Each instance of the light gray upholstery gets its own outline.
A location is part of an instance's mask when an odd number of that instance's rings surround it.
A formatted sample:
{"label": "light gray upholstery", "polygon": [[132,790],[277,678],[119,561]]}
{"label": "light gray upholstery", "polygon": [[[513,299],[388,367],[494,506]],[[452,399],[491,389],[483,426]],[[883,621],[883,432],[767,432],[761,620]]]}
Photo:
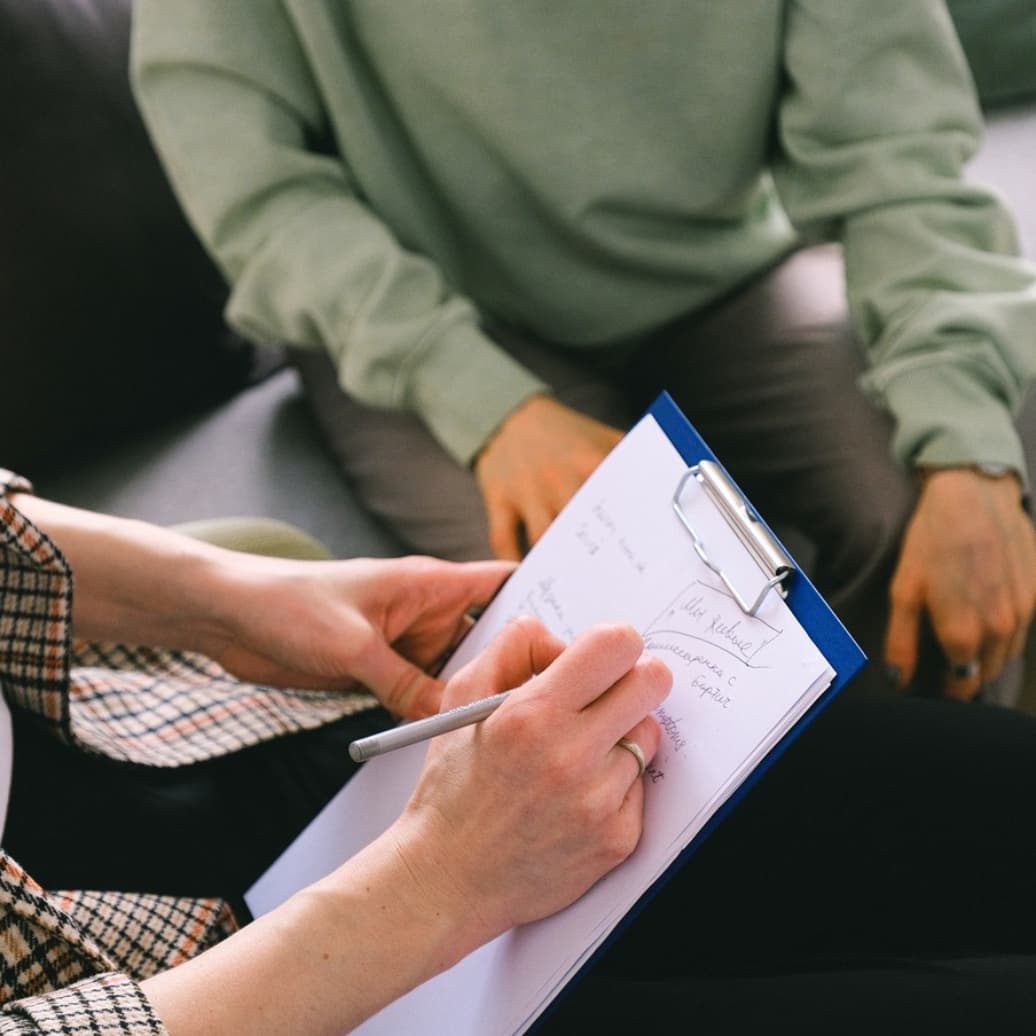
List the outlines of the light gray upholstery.
{"label": "light gray upholstery", "polygon": [[35,481],[39,493],[70,504],[166,524],[223,516],[263,516],[285,520],[321,540],[335,556],[392,556],[401,552],[401,544],[359,507],[321,443],[293,370],[283,370],[207,414],[178,421],[160,431],[126,443],[83,466]]}

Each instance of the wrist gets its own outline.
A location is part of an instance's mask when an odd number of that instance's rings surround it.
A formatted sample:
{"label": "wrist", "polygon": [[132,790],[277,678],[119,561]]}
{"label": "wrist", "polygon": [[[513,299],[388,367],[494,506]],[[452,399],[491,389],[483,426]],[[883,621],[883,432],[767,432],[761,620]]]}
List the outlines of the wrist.
{"label": "wrist", "polygon": [[[200,651],[216,637],[232,635],[227,622],[234,609],[229,600],[229,580],[222,550],[209,545],[142,525],[139,556],[130,551],[123,560],[113,564],[126,567],[127,576],[119,581],[124,590],[117,602],[122,616],[112,620],[119,637],[167,648]],[[135,562],[141,564],[142,578],[134,579],[128,574]]]}
{"label": "wrist", "polygon": [[954,466],[918,467],[917,471],[922,492],[943,484],[951,495],[955,492],[953,484],[965,482],[982,485],[995,495],[1011,499],[1013,506],[1017,506],[1025,513],[1031,515],[1032,511],[1031,501],[1023,474],[1007,464],[981,462]]}
{"label": "wrist", "polygon": [[972,461],[967,463],[953,464],[919,464],[916,469],[922,484],[939,477],[959,475],[959,473],[966,473],[989,482],[1017,485],[1019,492],[1025,491],[1025,479],[1019,470],[1014,466],[997,461]]}
{"label": "wrist", "polygon": [[393,887],[394,891],[407,905],[407,912],[433,931],[438,930],[440,955],[447,967],[497,936],[508,926],[493,922],[487,911],[490,905],[463,877],[464,869],[479,854],[465,853],[458,843],[458,832],[443,823],[441,815],[414,808],[413,800],[384,836],[401,870]]}
{"label": "wrist", "polygon": [[509,435],[516,425],[520,426],[529,416],[538,421],[537,412],[543,403],[551,401],[552,397],[545,392],[540,391],[524,397],[519,403],[505,414],[487,437],[472,458],[471,465],[473,470],[477,468],[481,462],[501,438]]}
{"label": "wrist", "polygon": [[393,998],[449,968],[499,933],[488,929],[468,897],[461,896],[447,868],[437,866],[435,850],[404,814],[390,829],[305,894],[321,897],[318,912],[329,906],[324,916],[354,931],[357,925],[370,924],[383,940],[385,932],[392,932],[394,939],[410,949],[406,961],[386,960],[397,988],[385,991]]}
{"label": "wrist", "polygon": [[350,1031],[393,1001],[458,961],[471,947],[457,936],[459,926],[435,898],[424,896],[405,863],[395,851],[390,833],[384,834],[339,867],[335,872],[301,891],[202,955],[144,981],[144,991],[170,1032],[246,1032],[258,1034]]}

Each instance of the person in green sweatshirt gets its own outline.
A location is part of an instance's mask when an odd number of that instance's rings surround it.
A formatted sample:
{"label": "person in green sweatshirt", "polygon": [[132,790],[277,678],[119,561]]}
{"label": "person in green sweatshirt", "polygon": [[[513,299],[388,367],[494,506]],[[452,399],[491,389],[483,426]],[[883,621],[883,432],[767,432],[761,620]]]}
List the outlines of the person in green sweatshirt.
{"label": "person in green sweatshirt", "polygon": [[1036,270],[1017,256],[1012,222],[993,195],[961,180],[962,165],[977,146],[982,122],[966,62],[942,0],[797,0],[717,4],[704,0],[578,0],[505,4],[480,0],[220,0],[137,0],[132,77],[147,123],[190,220],[229,279],[228,322],[257,341],[290,343],[331,444],[362,499],[416,549],[453,558],[518,557],[536,538],[659,389],[670,391],[764,516],[781,529],[799,529],[815,548],[815,580],[872,657],[871,675],[917,687],[925,643],[938,643],[939,683],[948,694],[969,699],[1021,654],[1036,597],[1036,536],[1023,504],[1028,478],[1014,417],[1036,367]]}

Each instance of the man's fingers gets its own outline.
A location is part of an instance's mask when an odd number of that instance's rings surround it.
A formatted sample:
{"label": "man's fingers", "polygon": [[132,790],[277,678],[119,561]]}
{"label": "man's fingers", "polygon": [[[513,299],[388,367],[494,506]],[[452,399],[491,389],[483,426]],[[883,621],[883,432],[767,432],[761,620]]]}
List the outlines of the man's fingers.
{"label": "man's fingers", "polygon": [[1012,660],[1019,657],[1024,651],[1027,643],[1031,620],[1031,616],[1030,619],[1021,624],[1012,638],[1008,648],[1007,657]]}
{"label": "man's fingers", "polygon": [[541,538],[556,516],[557,511],[541,504],[537,506],[528,506],[523,515],[523,522],[527,547],[531,547]]}
{"label": "man's fingers", "polygon": [[890,679],[899,690],[908,686],[916,669],[918,657],[918,643],[921,629],[922,605],[919,598],[902,594],[893,593],[890,616],[885,640],[884,661]]}
{"label": "man's fingers", "polygon": [[950,618],[944,618],[937,614],[932,615],[933,629],[947,662],[947,672],[943,689],[947,696],[962,700],[969,700],[976,695],[986,677],[983,666],[983,630],[979,617],[969,611],[958,611]]}
{"label": "man's fingers", "polygon": [[520,561],[523,555],[521,547],[521,522],[519,514],[507,504],[486,501],[486,506],[490,546],[496,558],[513,562]]}

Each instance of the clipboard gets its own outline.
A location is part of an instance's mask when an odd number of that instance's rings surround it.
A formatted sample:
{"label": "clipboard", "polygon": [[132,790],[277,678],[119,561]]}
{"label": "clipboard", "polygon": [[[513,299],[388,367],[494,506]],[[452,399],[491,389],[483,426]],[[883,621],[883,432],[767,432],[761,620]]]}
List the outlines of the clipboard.
{"label": "clipboard", "polygon": [[[821,648],[837,674],[829,690],[814,708],[821,707],[848,683],[866,662],[865,654],[761,516],[757,514],[745,495],[667,392],[662,392],[647,410],[688,465],[688,474],[703,465],[712,470],[715,482],[722,482],[730,496],[724,497],[723,490],[709,489],[724,515],[743,541],[762,545],[760,566],[768,576],[781,578],[773,580],[793,613],[812,640]],[[679,513],[678,501],[681,489],[679,484],[674,491],[674,507],[686,527],[686,518]]]}
{"label": "clipboard", "polygon": [[[591,621],[628,620],[644,632],[684,623],[689,636],[704,629],[683,605],[707,576],[711,619],[718,610],[728,622],[761,628],[778,613],[784,625],[768,649],[775,652],[772,664],[744,664],[734,714],[721,712],[693,691],[679,700],[690,709],[710,709],[720,737],[704,744],[704,757],[673,742],[665,782],[646,795],[645,834],[636,853],[565,911],[494,941],[359,1027],[360,1033],[399,1036],[439,1030],[434,1015],[438,1004],[451,1004],[442,1029],[470,1036],[500,1036],[535,1031],[560,997],[602,953],[865,661],[863,653],[669,396],[664,392],[570,503],[489,606],[450,662],[458,666],[479,651],[510,614],[524,614],[526,602],[550,612],[559,602],[550,578],[569,579],[569,617],[579,629]],[[319,878],[385,829],[409,796],[423,759],[424,746],[416,745],[370,761],[243,897],[253,914],[264,913],[299,888]],[[757,577],[749,557],[763,574],[764,593],[743,589],[736,574]],[[650,612],[662,616],[661,624],[633,620]],[[650,833],[646,822],[654,802],[660,810]],[[741,555],[724,557],[723,543]],[[636,569],[640,548],[647,569]],[[698,502],[683,499],[701,489]],[[690,511],[709,529],[704,534]],[[666,824],[681,832],[675,839]]]}
{"label": "clipboard", "polygon": [[[754,615],[769,593],[780,594],[812,641],[821,648],[837,674],[827,689],[771,750],[679,854],[675,860],[624,915],[621,921],[525,1032],[535,1034],[560,1002],[604,955],[636,917],[674,877],[690,857],[764,775],[866,663],[868,658],[766,522],[759,516],[739,487],[667,392],[663,391],[647,409],[688,466],[673,491],[672,507],[687,532],[696,555],[722,580],[745,615]],[[767,580],[758,595],[745,594],[726,573],[723,559],[703,540],[682,507],[683,490],[690,479],[699,482],[740,541],[756,561]]]}

